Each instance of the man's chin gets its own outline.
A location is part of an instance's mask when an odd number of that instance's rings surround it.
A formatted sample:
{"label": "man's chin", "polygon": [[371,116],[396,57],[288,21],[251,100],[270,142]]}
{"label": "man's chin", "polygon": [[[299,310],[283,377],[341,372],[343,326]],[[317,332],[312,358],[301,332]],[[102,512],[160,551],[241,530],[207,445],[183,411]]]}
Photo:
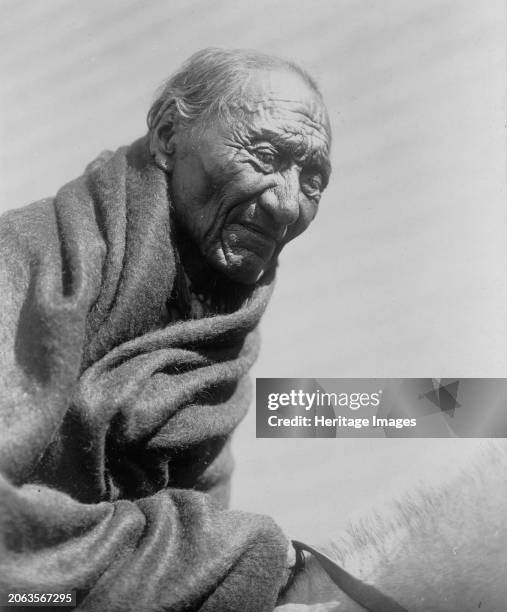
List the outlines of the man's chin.
{"label": "man's chin", "polygon": [[231,264],[233,265],[225,265],[221,271],[231,280],[243,284],[254,284],[261,278],[265,271],[265,267],[253,266],[237,265]]}
{"label": "man's chin", "polygon": [[213,264],[220,272],[232,281],[244,284],[255,284],[263,275],[266,270],[270,265],[270,260],[265,260],[254,254],[248,253],[248,255],[228,252],[214,259]]}
{"label": "man's chin", "polygon": [[248,270],[248,271],[232,269],[228,269],[224,272],[230,279],[236,282],[243,284],[254,284],[263,276],[265,269],[257,270]]}

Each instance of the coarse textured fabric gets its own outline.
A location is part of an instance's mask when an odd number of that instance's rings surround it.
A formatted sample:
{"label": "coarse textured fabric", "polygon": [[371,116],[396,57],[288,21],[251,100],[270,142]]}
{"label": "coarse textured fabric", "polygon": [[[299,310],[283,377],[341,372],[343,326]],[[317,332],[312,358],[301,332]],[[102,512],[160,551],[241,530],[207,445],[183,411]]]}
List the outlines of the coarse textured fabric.
{"label": "coarse textured fabric", "polygon": [[[3,215],[0,225],[0,294],[2,300],[0,386],[0,573],[2,589],[77,590],[80,611],[111,611],[200,610],[204,611],[271,610],[286,576],[287,541],[275,523],[267,517],[226,510],[231,463],[228,438],[247,410],[251,390],[246,374],[256,356],[258,343],[256,327],[269,299],[274,275],[273,269],[253,288],[239,286],[211,274],[173,220],[167,198],[167,176],[150,161],[145,138],[90,165],[85,174],[61,189],[55,197]],[[207,304],[197,315],[191,301]]]}

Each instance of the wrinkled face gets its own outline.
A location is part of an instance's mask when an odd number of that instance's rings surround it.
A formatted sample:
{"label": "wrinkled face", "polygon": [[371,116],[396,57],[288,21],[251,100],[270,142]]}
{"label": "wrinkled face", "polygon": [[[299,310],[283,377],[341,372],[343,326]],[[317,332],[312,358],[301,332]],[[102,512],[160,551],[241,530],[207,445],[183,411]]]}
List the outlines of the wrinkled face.
{"label": "wrinkled face", "polygon": [[287,72],[259,71],[245,93],[245,103],[241,107],[247,119],[226,125],[217,120],[193,130],[176,127],[172,141],[174,147],[170,188],[176,213],[210,264],[233,280],[243,283],[255,283],[271,264],[285,244],[305,230],[316,215],[320,198],[329,178],[329,136],[326,112],[317,96],[298,75]]}

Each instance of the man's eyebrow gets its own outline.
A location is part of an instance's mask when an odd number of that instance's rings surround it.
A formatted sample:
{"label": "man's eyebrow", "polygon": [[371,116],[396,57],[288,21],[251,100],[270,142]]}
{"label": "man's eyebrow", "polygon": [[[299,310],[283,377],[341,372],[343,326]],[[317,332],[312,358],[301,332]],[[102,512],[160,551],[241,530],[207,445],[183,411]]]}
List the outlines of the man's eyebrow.
{"label": "man's eyebrow", "polygon": [[252,133],[252,145],[262,141],[266,141],[270,143],[281,153],[292,157],[298,161],[302,162],[305,166],[314,168],[321,173],[326,184],[328,182],[331,172],[331,166],[329,158],[328,147],[323,142],[321,146],[310,148],[306,139],[298,135],[290,133],[285,133],[281,134],[270,130],[263,129]]}

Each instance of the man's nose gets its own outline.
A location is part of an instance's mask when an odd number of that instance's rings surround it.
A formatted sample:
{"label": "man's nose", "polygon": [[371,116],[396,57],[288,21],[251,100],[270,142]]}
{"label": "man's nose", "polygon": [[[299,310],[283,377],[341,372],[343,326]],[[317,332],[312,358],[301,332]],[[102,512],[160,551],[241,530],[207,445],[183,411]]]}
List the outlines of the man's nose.
{"label": "man's nose", "polygon": [[258,200],[262,208],[271,215],[274,220],[278,223],[285,226],[293,224],[299,218],[299,196],[300,192],[299,177],[299,172],[295,169],[290,169],[277,178],[275,185],[263,191]]}

